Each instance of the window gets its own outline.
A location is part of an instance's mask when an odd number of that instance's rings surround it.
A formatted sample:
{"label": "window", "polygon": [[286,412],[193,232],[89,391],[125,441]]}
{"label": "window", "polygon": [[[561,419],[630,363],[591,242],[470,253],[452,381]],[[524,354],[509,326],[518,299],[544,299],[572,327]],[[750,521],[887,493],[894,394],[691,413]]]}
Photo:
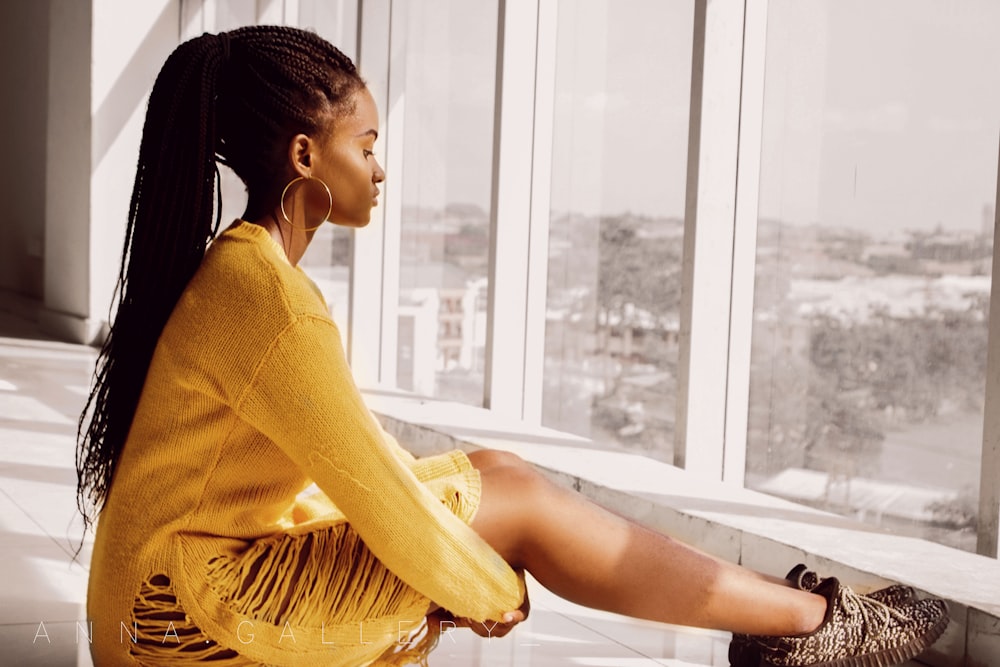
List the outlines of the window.
{"label": "window", "polygon": [[405,121],[403,147],[402,189],[401,248],[397,382],[401,389],[481,406],[484,393],[484,362],[488,268],[498,1],[453,2],[433,0],[405,10]]}
{"label": "window", "polygon": [[747,486],[869,521],[884,528],[974,551],[981,457],[989,295],[992,259],[1000,87],[986,83],[998,80],[1000,7],[987,0],[963,3],[770,0],[769,10],[747,461]]}
{"label": "window", "polygon": [[690,97],[693,3],[663,3],[650,0],[566,2],[559,3],[543,403],[543,425],[593,438],[599,443],[671,461],[674,422],[679,304]]}

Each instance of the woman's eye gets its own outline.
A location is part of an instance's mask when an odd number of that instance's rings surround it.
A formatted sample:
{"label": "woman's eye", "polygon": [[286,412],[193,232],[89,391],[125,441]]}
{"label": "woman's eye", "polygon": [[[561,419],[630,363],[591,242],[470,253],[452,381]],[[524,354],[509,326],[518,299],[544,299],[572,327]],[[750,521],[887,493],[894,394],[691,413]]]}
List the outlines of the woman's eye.
{"label": "woman's eye", "polygon": [[364,157],[367,158],[371,156],[374,156],[374,152],[370,150],[364,149],[363,152]]}

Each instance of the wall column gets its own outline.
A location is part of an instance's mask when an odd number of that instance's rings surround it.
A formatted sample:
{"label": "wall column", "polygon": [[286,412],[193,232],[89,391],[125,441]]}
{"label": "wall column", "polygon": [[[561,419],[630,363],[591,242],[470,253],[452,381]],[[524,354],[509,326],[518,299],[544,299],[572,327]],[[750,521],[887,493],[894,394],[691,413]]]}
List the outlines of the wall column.
{"label": "wall column", "polygon": [[46,149],[46,201],[44,263],[44,306],[38,317],[42,330],[64,340],[94,344],[104,336],[118,270],[148,93],[163,62],[179,42],[180,2],[175,0],[136,3],[125,0],[51,0],[48,126]]}
{"label": "wall column", "polygon": [[90,0],[52,0],[49,27],[48,125],[46,147],[46,200],[43,284],[45,305],[38,318],[43,330],[61,339],[85,343],[93,342],[100,332],[101,322],[92,316],[95,311],[91,296],[90,252],[91,166],[92,131],[91,102],[92,4]]}

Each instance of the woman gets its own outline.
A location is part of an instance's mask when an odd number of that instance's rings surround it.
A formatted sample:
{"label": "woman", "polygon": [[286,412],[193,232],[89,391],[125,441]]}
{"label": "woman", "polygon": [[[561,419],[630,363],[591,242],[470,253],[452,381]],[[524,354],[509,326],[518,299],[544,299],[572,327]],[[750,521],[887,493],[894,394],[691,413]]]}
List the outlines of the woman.
{"label": "woman", "polygon": [[[442,622],[464,625],[494,637],[505,634],[528,613],[524,569],[556,593],[581,604],[647,619],[734,631],[733,664],[854,665],[877,654],[882,665],[907,659],[934,641],[948,623],[944,605],[897,588],[869,597],[856,595],[833,579],[803,585],[801,577],[778,580],[738,568],[620,518],[549,482],[515,455],[488,450],[415,459],[384,432],[366,408],[351,378],[336,327],[318,290],[297,266],[316,229],[327,220],[353,228],[367,225],[385,175],[372,152],[379,121],[374,101],[349,59],[314,33],[260,25],[184,42],[166,61],[150,96],[130,210],[114,323],[100,356],[93,389],[81,421],[77,462],[80,506],[89,521],[100,512],[87,599],[97,667],[124,665],[355,665],[424,662]],[[248,203],[243,217],[219,234],[215,160],[228,164],[247,185]],[[321,493],[303,494],[314,482]]]}

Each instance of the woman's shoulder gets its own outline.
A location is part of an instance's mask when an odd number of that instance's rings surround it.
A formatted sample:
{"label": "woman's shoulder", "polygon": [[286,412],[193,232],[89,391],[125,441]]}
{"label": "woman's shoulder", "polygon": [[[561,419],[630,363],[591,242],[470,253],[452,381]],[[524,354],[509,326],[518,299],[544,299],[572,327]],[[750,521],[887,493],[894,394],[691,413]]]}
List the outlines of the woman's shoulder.
{"label": "woman's shoulder", "polygon": [[245,379],[251,376],[261,357],[278,341],[302,328],[295,323],[330,319],[321,297],[317,296],[307,277],[290,265],[268,243],[271,239],[262,228],[263,237],[245,223],[226,229],[211,245],[200,267],[181,296],[157,344],[174,364],[173,369],[184,368],[186,373],[207,373]]}
{"label": "woman's shoulder", "polygon": [[283,251],[270,246],[273,242],[265,230],[248,223],[242,223],[229,228],[211,244],[200,267],[186,288],[172,314],[165,333],[169,339],[227,342],[238,347],[255,347],[267,344],[295,321],[304,318],[328,318],[328,311],[307,277],[284,260]]}
{"label": "woman's shoulder", "polygon": [[289,263],[282,249],[262,227],[238,220],[220,235],[210,246],[202,266],[191,286],[193,290],[204,290],[226,300],[234,300],[243,307],[254,305],[261,309],[261,314],[280,314],[284,317],[325,315],[326,307],[309,278]]}

